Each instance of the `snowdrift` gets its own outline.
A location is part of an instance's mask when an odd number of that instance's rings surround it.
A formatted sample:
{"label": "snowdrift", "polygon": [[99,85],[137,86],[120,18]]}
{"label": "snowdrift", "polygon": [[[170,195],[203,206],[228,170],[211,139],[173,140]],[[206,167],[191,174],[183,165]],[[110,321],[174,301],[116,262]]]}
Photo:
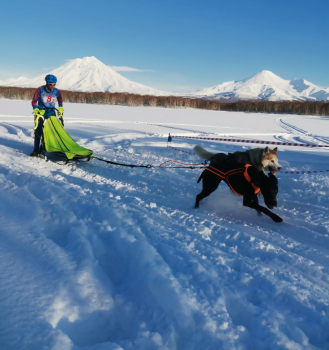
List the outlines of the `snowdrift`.
{"label": "snowdrift", "polygon": [[[33,124],[28,101],[0,100],[0,301],[1,314],[0,329],[1,349],[104,350],[190,350],[210,349],[238,350],[329,349],[329,182],[328,173],[297,175],[276,174],[279,180],[278,208],[274,211],[284,219],[283,224],[277,224],[243,207],[240,199],[223,185],[205,200],[197,211],[193,208],[196,195],[202,187],[196,183],[201,170],[181,169],[131,169],[93,161],[80,164],[73,162],[65,166],[26,156],[33,148]],[[168,133],[190,136],[219,136],[329,145],[328,118],[201,111],[66,104],[65,128],[77,143],[105,158],[124,163],[159,164],[169,159],[193,163],[199,159],[194,155],[166,148]],[[320,170],[328,168],[329,152],[325,149],[280,147],[278,155],[284,170]],[[231,152],[247,149],[244,145],[197,140],[198,144],[212,152]],[[172,145],[191,153],[196,141],[182,138]]]}

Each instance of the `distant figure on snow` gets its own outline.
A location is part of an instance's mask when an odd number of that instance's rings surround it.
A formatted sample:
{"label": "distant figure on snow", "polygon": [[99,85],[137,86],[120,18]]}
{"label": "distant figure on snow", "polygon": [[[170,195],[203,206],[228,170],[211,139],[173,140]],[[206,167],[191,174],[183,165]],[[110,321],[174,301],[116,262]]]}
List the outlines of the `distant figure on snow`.
{"label": "distant figure on snow", "polygon": [[63,118],[63,101],[61,93],[55,86],[57,82],[57,78],[53,75],[50,74],[45,77],[46,85],[39,87],[36,91],[32,100],[32,104],[34,116],[34,149],[30,156],[37,156],[40,152],[40,142],[43,132],[44,120],[52,116],[56,115],[55,108],[56,101],[58,104],[58,115],[63,125],[64,125]]}

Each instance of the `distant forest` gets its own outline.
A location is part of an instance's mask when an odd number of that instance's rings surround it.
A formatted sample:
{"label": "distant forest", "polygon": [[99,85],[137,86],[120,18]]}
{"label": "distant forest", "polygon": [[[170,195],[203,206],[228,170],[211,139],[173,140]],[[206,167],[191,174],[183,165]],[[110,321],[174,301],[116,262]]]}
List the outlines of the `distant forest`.
{"label": "distant forest", "polygon": [[[134,106],[143,106],[173,108],[190,108],[223,111],[242,111],[247,112],[270,113],[291,114],[310,115],[329,116],[329,102],[293,101],[271,102],[273,101],[254,101],[222,102],[211,100],[189,98],[173,96],[161,96],[141,95],[125,93],[97,92],[77,92],[61,90],[64,102],[76,103],[99,104]],[[0,87],[0,98],[20,100],[31,100],[36,89],[32,88],[4,87]]]}

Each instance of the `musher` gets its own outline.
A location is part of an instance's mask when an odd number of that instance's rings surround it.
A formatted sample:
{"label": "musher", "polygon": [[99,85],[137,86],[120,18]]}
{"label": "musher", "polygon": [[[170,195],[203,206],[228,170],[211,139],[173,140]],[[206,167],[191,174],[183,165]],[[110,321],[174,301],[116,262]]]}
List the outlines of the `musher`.
{"label": "musher", "polygon": [[32,100],[32,103],[34,115],[34,149],[30,156],[37,156],[40,152],[39,148],[40,146],[40,142],[43,132],[43,128],[44,120],[52,116],[56,115],[55,108],[56,101],[58,104],[58,114],[59,118],[63,125],[63,111],[64,113],[63,105],[63,101],[61,93],[55,86],[57,82],[57,78],[53,75],[50,74],[45,77],[46,85],[39,87],[36,91]]}

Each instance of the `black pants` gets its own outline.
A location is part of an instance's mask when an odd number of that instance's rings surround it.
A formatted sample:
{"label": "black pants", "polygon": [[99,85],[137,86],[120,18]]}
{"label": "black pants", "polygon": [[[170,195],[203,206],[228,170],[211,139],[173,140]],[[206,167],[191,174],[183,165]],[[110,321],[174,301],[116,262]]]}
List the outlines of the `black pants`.
{"label": "black pants", "polygon": [[40,144],[40,140],[41,140],[43,133],[43,129],[44,121],[41,117],[38,122],[38,125],[36,129],[35,128],[34,137],[34,151],[38,153],[39,153]]}

